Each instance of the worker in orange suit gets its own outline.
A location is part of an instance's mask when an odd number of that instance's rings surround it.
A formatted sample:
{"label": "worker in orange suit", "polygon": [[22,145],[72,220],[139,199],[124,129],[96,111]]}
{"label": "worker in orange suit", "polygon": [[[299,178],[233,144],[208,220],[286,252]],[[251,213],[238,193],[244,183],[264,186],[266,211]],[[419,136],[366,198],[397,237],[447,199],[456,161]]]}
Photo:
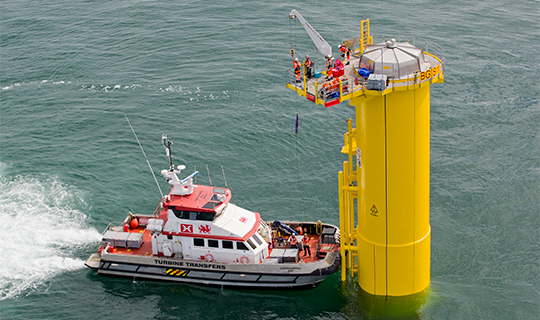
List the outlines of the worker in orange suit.
{"label": "worker in orange suit", "polygon": [[307,253],[311,258],[311,254],[310,247],[309,238],[307,234],[305,234],[302,240],[304,251],[304,255],[305,257]]}
{"label": "worker in orange suit", "polygon": [[[343,45],[339,45],[338,47],[340,51],[341,56],[344,64],[347,65],[350,63],[350,49],[347,47]],[[347,63],[345,63],[345,60],[347,60]]]}
{"label": "worker in orange suit", "polygon": [[306,55],[305,58],[304,64],[306,69],[306,77],[309,79],[313,76],[312,71],[312,62],[309,57],[310,56]]}
{"label": "worker in orange suit", "polygon": [[289,237],[289,243],[291,248],[297,248],[297,240],[295,235],[294,234]]}
{"label": "worker in orange suit", "polygon": [[300,82],[301,78],[301,64],[298,59],[299,58],[295,58],[293,62],[294,68],[295,78],[297,83]]}
{"label": "worker in orange suit", "polygon": [[328,80],[332,78],[333,59],[335,59],[332,56],[328,55],[326,56],[327,60],[326,64],[327,68],[327,75],[326,80]]}

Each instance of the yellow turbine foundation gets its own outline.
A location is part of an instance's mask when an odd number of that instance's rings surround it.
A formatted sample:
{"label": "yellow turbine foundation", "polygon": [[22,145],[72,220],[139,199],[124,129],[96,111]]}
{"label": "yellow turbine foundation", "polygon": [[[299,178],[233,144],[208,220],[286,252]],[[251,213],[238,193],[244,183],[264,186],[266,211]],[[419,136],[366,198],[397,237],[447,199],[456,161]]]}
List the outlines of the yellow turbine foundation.
{"label": "yellow turbine foundation", "polygon": [[[350,100],[350,104],[356,106],[356,127],[355,142],[348,143],[349,149],[356,144],[361,154],[360,159],[356,163],[356,176],[344,184],[357,189],[357,228],[350,231],[351,237],[346,234],[348,228],[342,229],[343,244],[351,249],[346,260],[348,266],[357,263],[358,282],[362,289],[371,294],[376,295],[402,296],[416,293],[426,289],[430,281],[430,236],[429,213],[429,157],[430,117],[429,84],[412,90],[398,91],[383,95],[358,97]],[[354,214],[355,209],[350,207],[350,199],[353,194],[344,190],[343,210]],[[357,180],[356,186],[351,182]],[[340,179],[347,179],[340,175]],[[349,260],[356,257],[356,261]]]}
{"label": "yellow turbine foundation", "polygon": [[[348,154],[348,161],[343,162],[343,170],[338,173],[340,223],[341,280],[346,282],[348,271],[352,278],[356,275],[359,285],[369,294],[383,296],[404,296],[422,292],[429,286],[431,230],[429,222],[430,118],[430,84],[444,82],[444,55],[438,57],[426,51],[406,42],[398,42],[394,39],[373,45],[373,40],[369,33],[369,20],[362,20],[360,37],[345,40],[341,43],[352,50],[354,59],[344,71],[345,75],[339,78],[339,90],[321,86],[317,81],[308,82],[306,76],[302,84],[288,81],[286,86],[315,103],[330,107],[347,100],[356,108],[355,126],[350,119],[342,153]],[[440,54],[445,53],[433,43],[430,47]]]}

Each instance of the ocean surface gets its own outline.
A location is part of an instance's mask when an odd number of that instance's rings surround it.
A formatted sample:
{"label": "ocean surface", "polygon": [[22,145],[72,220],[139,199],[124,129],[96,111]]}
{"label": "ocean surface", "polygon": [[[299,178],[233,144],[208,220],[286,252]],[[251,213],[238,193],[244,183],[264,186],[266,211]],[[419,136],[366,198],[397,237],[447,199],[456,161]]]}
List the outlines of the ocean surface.
{"label": "ocean surface", "polygon": [[[163,1],[1,0],[0,5],[0,319],[386,319],[539,319],[540,311],[540,127],[539,81],[540,1],[331,1]],[[360,20],[369,18],[376,43],[384,36],[436,43],[445,50],[445,83],[431,87],[431,173],[430,222],[432,229],[431,285],[422,297],[395,299],[372,297],[363,293],[354,282],[342,284],[337,273],[327,278],[318,288],[306,291],[255,291],[214,288],[98,276],[83,265],[109,221],[121,222],[129,211],[148,214],[154,210],[161,195],[124,116],[128,115],[155,173],[169,166],[160,141],[163,133],[172,141],[174,162],[201,171],[197,183],[208,183],[206,164],[213,184],[231,188],[235,204],[261,213],[264,219],[323,220],[338,225],[337,173],[346,157],[340,153],[349,118],[354,117],[354,110],[347,102],[327,109],[312,103],[285,88],[285,70],[291,67],[289,47],[322,62],[322,58],[299,23],[290,21],[287,14],[295,7],[336,50],[342,40],[358,36]],[[296,113],[300,116],[298,136],[294,133]],[[161,189],[170,190],[161,176],[157,176]]]}

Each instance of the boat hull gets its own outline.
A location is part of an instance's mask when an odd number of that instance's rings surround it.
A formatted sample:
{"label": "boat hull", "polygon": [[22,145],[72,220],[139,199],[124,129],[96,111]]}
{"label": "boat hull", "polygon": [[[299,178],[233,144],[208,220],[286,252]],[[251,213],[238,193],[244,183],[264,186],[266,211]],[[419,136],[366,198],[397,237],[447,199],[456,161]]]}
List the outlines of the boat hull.
{"label": "boat hull", "polygon": [[193,261],[172,258],[156,257],[123,256],[107,253],[93,254],[86,263],[88,267],[96,269],[100,275],[129,277],[139,279],[174,282],[191,284],[256,289],[305,289],[314,288],[330,274],[335,273],[340,267],[340,257],[339,252],[330,252],[324,259],[311,263],[272,263],[250,264],[229,264]]}

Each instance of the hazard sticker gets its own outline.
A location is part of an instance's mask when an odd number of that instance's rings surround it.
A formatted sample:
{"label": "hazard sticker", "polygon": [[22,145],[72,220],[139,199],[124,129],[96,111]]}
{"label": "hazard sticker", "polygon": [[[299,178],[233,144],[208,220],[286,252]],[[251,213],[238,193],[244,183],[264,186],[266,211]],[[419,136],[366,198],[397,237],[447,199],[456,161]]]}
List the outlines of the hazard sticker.
{"label": "hazard sticker", "polygon": [[376,217],[378,217],[378,210],[376,206],[375,205],[374,203],[373,205],[370,209],[370,214]]}

